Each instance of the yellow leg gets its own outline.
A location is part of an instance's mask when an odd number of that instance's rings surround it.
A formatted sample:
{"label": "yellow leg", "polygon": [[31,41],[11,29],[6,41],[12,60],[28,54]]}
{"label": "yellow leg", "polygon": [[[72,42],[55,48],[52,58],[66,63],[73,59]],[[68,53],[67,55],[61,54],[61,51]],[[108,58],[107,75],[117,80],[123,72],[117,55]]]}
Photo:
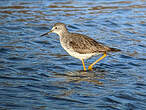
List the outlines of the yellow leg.
{"label": "yellow leg", "polygon": [[94,65],[101,60],[107,56],[107,54],[105,52],[104,55],[94,62],[87,68],[90,70],[92,70],[93,65]]}
{"label": "yellow leg", "polygon": [[85,64],[83,59],[82,58],[82,62],[83,66],[85,72],[86,70]]}

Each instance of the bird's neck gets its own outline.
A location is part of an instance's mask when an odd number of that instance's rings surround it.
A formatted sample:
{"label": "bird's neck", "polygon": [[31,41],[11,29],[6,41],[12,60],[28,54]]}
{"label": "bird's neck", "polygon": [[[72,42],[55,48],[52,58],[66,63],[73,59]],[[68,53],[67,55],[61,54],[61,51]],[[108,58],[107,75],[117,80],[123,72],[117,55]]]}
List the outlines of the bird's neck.
{"label": "bird's neck", "polygon": [[66,30],[62,31],[59,31],[61,32],[57,33],[60,37],[65,37],[70,33]]}

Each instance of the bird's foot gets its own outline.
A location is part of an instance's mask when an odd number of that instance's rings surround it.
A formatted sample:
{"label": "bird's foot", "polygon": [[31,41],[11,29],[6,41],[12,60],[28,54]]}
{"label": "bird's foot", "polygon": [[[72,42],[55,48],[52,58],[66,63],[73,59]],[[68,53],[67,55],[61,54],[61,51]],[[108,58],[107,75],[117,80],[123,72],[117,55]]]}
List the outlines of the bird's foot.
{"label": "bird's foot", "polygon": [[86,68],[84,68],[84,71],[86,71]]}
{"label": "bird's foot", "polygon": [[93,71],[92,66],[90,66],[89,65],[88,70]]}

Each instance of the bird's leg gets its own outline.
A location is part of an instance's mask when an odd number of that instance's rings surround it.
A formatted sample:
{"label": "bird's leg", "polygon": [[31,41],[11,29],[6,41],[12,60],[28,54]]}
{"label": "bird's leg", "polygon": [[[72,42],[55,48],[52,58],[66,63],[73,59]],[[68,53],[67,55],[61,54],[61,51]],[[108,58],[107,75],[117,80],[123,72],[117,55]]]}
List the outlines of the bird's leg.
{"label": "bird's leg", "polygon": [[90,70],[92,70],[93,65],[94,65],[101,60],[107,56],[107,54],[105,52],[104,55],[94,62],[87,68]]}
{"label": "bird's leg", "polygon": [[82,63],[83,65],[84,71],[86,71],[85,62],[84,64],[84,59],[82,59]]}

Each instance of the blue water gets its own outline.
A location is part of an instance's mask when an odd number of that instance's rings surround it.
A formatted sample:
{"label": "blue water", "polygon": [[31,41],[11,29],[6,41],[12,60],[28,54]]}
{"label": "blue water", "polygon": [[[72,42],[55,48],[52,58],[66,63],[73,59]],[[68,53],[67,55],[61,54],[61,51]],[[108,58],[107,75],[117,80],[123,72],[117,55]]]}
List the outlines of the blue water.
{"label": "blue water", "polygon": [[[0,3],[0,110],[80,110],[146,110],[146,31],[146,2],[143,0],[85,0],[60,0],[62,1],[54,0],[50,1],[44,0],[1,0]],[[121,52],[109,54],[106,58],[94,66],[93,71],[84,72],[81,61],[70,56],[69,56],[61,46],[59,41],[59,37],[55,34],[50,34],[45,37],[40,37],[40,35],[50,30],[53,24],[59,22],[66,23],[69,31],[84,34],[111,47],[117,48],[122,50]],[[89,66],[94,61],[100,57],[100,55],[86,61],[86,66]]]}

